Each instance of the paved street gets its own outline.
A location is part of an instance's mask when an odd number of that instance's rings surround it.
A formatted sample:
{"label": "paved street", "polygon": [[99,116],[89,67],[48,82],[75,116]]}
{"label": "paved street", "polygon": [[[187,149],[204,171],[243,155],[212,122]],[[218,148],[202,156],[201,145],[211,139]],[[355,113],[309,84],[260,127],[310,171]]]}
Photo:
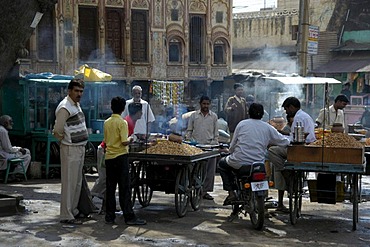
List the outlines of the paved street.
{"label": "paved street", "polygon": [[[58,221],[60,193],[60,179],[38,180],[31,180],[21,183],[0,184],[0,190],[12,193],[20,193],[24,195],[23,203],[26,207],[26,213],[0,218],[0,246],[146,246],[293,246],[304,246],[311,244],[318,246],[370,246],[370,202],[364,202],[359,205],[359,221],[357,231],[352,232],[352,204],[346,202],[333,205],[312,203],[305,197],[302,210],[303,216],[294,227],[290,224],[288,214],[278,214],[270,209],[270,218],[266,218],[265,227],[262,231],[254,231],[247,216],[228,223],[227,218],[230,213],[230,207],[221,205],[226,195],[222,189],[221,178],[217,176],[213,201],[204,201],[200,210],[195,212],[189,207],[187,215],[183,218],[178,218],[175,211],[174,202],[174,195],[155,191],[150,205],[144,209],[136,202],[135,210],[139,216],[147,220],[148,224],[141,227],[129,227],[125,225],[122,218],[118,216],[117,225],[104,225],[104,215],[92,214],[93,218],[85,221],[82,226],[70,227],[61,225]],[[370,195],[370,179],[366,178],[363,181],[363,188],[366,195]],[[90,188],[97,175],[89,175],[88,179]],[[276,199],[276,190],[271,190],[271,195]],[[100,205],[102,201],[95,199],[95,204]]]}

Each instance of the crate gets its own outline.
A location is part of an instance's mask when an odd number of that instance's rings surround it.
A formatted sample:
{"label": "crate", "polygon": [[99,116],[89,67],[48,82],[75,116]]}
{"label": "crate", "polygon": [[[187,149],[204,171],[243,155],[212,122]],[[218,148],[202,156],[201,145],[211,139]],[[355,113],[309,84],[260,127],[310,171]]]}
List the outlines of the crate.
{"label": "crate", "polygon": [[320,162],[329,163],[352,164],[364,164],[364,148],[344,148],[324,147],[301,145],[294,145],[288,147],[287,154],[287,158],[288,162]]}
{"label": "crate", "polygon": [[[310,197],[310,202],[318,202],[317,187],[317,180],[307,180],[308,184],[309,193]],[[336,181],[336,196],[335,201],[338,202],[343,202],[345,198],[344,191],[344,182],[342,181]]]}

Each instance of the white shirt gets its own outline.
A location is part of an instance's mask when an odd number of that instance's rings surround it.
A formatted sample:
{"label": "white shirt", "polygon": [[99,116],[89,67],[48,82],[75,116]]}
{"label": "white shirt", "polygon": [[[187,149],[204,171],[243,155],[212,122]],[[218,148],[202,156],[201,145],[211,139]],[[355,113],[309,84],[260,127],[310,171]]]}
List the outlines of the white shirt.
{"label": "white shirt", "polygon": [[226,161],[228,165],[238,170],[242,165],[251,165],[255,162],[264,162],[267,149],[268,145],[287,146],[291,141],[285,136],[281,134],[273,127],[269,124],[261,120],[253,119],[247,119],[241,121],[236,127],[233,138],[230,144],[230,155],[226,157]]}
{"label": "white shirt", "polygon": [[315,141],[316,139],[314,131],[314,121],[307,113],[300,109],[296,113],[291,127],[290,140],[293,141],[293,135],[295,126],[297,126],[297,124],[299,121],[304,128],[304,133],[309,133],[307,137],[306,138],[306,143],[310,143]]}
{"label": "white shirt", "polygon": [[217,122],[218,117],[214,112],[210,111],[204,116],[199,109],[191,114],[190,118],[189,118],[187,130],[186,134],[186,138],[194,140],[200,144],[218,144],[218,140],[219,136]]}
{"label": "white shirt", "polygon": [[[328,126],[332,126],[335,123],[341,123],[343,127],[345,127],[344,122],[344,114],[343,110],[339,109],[336,111],[333,104],[329,108],[329,112],[326,108],[325,110],[326,114],[325,119],[325,124],[328,128]],[[320,125],[321,127],[324,122],[324,109],[321,109],[316,121],[320,123]]]}
{"label": "white shirt", "polygon": [[[137,120],[135,126],[134,130],[134,134],[146,134],[147,132],[147,122],[154,122],[155,120],[155,118],[150,106],[147,101],[141,99],[140,102],[142,105],[142,114],[141,118]],[[126,104],[125,109],[121,116],[124,118],[125,117],[130,114],[129,113],[128,110],[128,106],[129,104],[134,102],[134,100],[132,99],[130,99],[126,101]]]}

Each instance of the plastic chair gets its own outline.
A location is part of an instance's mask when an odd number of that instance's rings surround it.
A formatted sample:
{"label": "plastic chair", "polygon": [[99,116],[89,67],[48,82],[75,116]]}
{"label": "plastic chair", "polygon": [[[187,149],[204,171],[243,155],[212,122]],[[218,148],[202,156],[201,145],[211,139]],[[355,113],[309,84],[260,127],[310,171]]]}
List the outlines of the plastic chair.
{"label": "plastic chair", "polygon": [[15,174],[20,172],[10,171],[12,166],[20,165],[22,168],[24,177],[27,182],[26,170],[24,166],[24,159],[18,158],[7,159],[7,165],[5,178],[4,183],[6,184],[8,179],[8,175],[11,174]]}

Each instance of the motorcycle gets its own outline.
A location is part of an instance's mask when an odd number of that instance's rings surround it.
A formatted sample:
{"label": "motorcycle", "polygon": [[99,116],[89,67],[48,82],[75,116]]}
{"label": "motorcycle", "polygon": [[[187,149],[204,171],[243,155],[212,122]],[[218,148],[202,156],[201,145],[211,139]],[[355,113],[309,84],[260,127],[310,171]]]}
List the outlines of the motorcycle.
{"label": "motorcycle", "polygon": [[265,167],[264,163],[260,162],[255,162],[250,166],[242,166],[238,171],[234,173],[236,181],[237,189],[236,191],[237,199],[231,203],[232,207],[232,212],[229,218],[230,222],[237,218],[240,213],[245,216],[249,214],[252,225],[254,229],[259,230],[263,228],[265,216],[265,209],[275,207],[277,207],[277,203],[273,201],[274,202],[269,202],[269,198],[267,198],[269,187],[273,185],[267,180]]}

